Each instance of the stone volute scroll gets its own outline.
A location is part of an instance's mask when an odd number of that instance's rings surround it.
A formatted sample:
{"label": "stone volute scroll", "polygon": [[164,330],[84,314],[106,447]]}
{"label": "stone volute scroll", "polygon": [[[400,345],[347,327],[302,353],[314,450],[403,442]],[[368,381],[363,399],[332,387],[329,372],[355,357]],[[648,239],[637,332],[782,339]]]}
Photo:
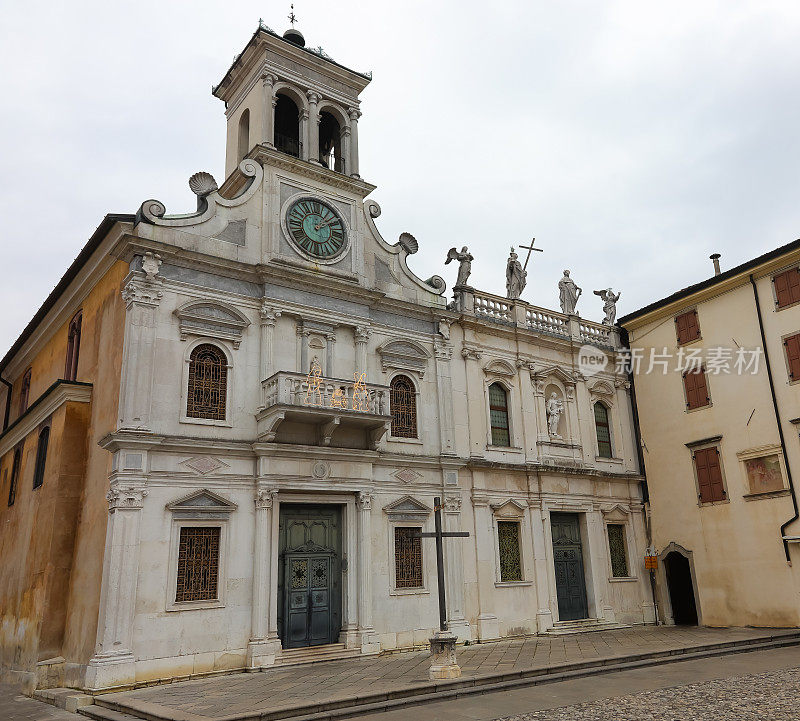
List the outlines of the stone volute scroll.
{"label": "stone volute scroll", "polygon": [[558,283],[560,303],[560,306],[563,313],[569,315],[575,315],[577,303],[582,291],[570,277],[570,270],[564,270],[564,274]]}

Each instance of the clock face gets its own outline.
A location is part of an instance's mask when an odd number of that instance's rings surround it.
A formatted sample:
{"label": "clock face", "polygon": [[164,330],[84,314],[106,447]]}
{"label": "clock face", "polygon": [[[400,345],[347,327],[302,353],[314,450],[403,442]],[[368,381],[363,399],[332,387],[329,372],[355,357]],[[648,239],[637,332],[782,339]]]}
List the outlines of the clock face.
{"label": "clock face", "polygon": [[306,253],[316,258],[325,259],[332,258],[340,254],[345,246],[346,237],[343,223],[338,214],[327,204],[315,199],[306,198],[299,200],[292,204],[286,215],[286,226],[294,242]]}

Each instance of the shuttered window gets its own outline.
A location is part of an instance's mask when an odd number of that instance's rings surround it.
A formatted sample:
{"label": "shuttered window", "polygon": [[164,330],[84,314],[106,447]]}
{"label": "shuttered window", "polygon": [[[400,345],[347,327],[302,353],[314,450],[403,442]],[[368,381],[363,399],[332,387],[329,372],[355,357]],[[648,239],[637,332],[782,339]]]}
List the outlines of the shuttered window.
{"label": "shuttered window", "polygon": [[493,383],[489,388],[490,417],[492,445],[506,447],[510,446],[510,441],[508,411],[507,394],[504,388],[498,383]]}
{"label": "shuttered window", "polygon": [[772,277],[775,291],[776,305],[779,309],[793,304],[800,301],[800,270],[796,267],[776,275]]}
{"label": "shuttered window", "polygon": [[676,332],[678,344],[681,345],[691,342],[700,338],[700,330],[698,316],[696,310],[691,310],[680,315],[675,318]]}
{"label": "shuttered window", "polygon": [[686,401],[686,405],[689,410],[710,405],[710,399],[708,391],[706,375],[704,367],[696,370],[684,373],[683,377]]}
{"label": "shuttered window", "polygon": [[611,443],[609,419],[609,412],[605,405],[600,402],[594,403],[594,411],[596,432],[598,448],[598,455],[603,458],[613,458],[613,453]]}
{"label": "shuttered window", "polygon": [[789,381],[800,380],[800,334],[798,334],[784,339],[784,344],[789,374]]}
{"label": "shuttered window", "polygon": [[722,476],[719,451],[717,447],[694,450],[693,456],[698,483],[699,497],[701,503],[706,503],[725,500],[726,496]]}

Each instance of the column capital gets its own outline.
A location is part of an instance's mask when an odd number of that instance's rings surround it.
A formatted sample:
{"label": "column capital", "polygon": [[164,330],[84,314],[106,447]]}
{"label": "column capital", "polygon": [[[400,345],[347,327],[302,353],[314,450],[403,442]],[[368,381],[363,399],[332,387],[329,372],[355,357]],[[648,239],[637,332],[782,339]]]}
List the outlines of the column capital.
{"label": "column capital", "polygon": [[311,104],[315,105],[319,103],[322,98],[320,94],[314,91],[310,90],[306,93],[308,99]]}
{"label": "column capital", "polygon": [[282,311],[279,310],[265,302],[263,302],[260,311],[261,326],[274,326],[278,317],[282,316]]}
{"label": "column capital", "polygon": [[270,72],[268,66],[265,66],[262,70],[261,79],[263,83],[264,87],[273,86],[278,80],[277,76]]}
{"label": "column capital", "polygon": [[451,344],[446,341],[440,340],[434,340],[434,355],[436,360],[444,361],[448,361],[452,358],[453,348]]}
{"label": "column capital", "polygon": [[461,495],[451,495],[449,496],[445,496],[443,504],[445,513],[457,514],[461,512],[462,504],[462,499]]}
{"label": "column capital", "polygon": [[355,341],[358,343],[366,343],[370,337],[371,331],[371,327],[364,325],[366,326],[357,326],[355,329]]}
{"label": "column capital", "polygon": [[144,485],[124,484],[120,483],[113,485],[106,495],[109,507],[109,514],[119,510],[139,510],[143,508],[144,498],[149,494]]}
{"label": "column capital", "polygon": [[309,111],[305,109],[300,109],[299,112],[299,119],[302,120],[307,120],[309,117]]}
{"label": "column capital", "polygon": [[360,110],[356,108],[352,107],[347,109],[348,115],[352,122],[357,122],[359,118],[360,118],[362,114]]}
{"label": "column capital", "polygon": [[482,351],[472,348],[462,348],[461,354],[463,358],[467,359],[471,359],[477,361],[481,359],[482,355]]}
{"label": "column capital", "polygon": [[357,496],[356,503],[360,511],[366,511],[371,510],[371,505],[373,497],[372,493],[368,491],[360,491]]}
{"label": "column capital", "polygon": [[274,497],[278,492],[275,487],[258,487],[255,492],[254,503],[256,509],[269,509],[273,507]]}
{"label": "column capital", "polygon": [[157,307],[160,303],[163,293],[161,289],[163,282],[160,278],[149,278],[144,273],[138,272],[131,275],[120,292],[128,310],[134,305]]}

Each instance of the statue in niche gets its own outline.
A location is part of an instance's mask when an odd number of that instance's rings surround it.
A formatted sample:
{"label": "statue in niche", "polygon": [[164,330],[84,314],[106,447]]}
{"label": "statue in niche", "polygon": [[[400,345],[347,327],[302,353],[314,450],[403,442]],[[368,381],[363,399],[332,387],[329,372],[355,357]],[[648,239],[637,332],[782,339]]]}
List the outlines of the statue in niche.
{"label": "statue in niche", "polygon": [[474,258],[468,251],[468,247],[464,246],[459,253],[456,248],[451,248],[448,252],[445,265],[456,259],[459,263],[459,268],[456,283],[454,287],[465,286],[471,273],[471,263]]}
{"label": "statue in niche", "polygon": [[575,311],[577,303],[582,291],[570,277],[570,270],[564,270],[564,275],[558,284],[561,309],[564,314],[571,315],[576,315]]}
{"label": "statue in niche", "polygon": [[512,245],[507,264],[506,276],[507,298],[514,300],[520,298],[521,294],[526,286],[526,281],[527,273],[523,268]]}
{"label": "statue in niche", "polygon": [[616,303],[620,297],[622,292],[614,294],[612,289],[609,288],[604,290],[597,290],[593,291],[594,294],[602,298],[604,302],[603,308],[605,315],[603,322],[604,325],[614,326],[616,314]]}
{"label": "statue in niche", "polygon": [[548,429],[549,437],[560,439],[561,437],[558,433],[558,427],[560,418],[563,412],[563,402],[558,396],[556,392],[552,392],[546,406]]}

